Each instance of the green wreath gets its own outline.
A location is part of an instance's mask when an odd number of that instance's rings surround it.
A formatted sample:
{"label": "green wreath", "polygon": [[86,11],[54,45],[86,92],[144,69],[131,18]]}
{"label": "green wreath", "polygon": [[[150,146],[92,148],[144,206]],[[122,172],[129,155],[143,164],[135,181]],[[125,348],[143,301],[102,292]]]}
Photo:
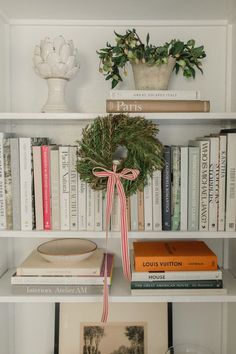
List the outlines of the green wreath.
{"label": "green wreath", "polygon": [[76,143],[79,145],[77,169],[81,179],[89,184],[94,190],[106,190],[107,182],[107,178],[98,178],[93,175],[93,169],[96,167],[101,167],[112,171],[114,160],[119,160],[119,164],[117,168],[117,172],[121,171],[123,168],[138,169],[140,173],[137,179],[133,181],[122,179],[122,182],[126,196],[130,196],[139,189],[143,189],[147,182],[147,177],[153,173],[156,169],[161,169],[164,163],[163,156],[163,147],[157,138],[159,130],[156,124],[151,121],[139,116],[131,117],[125,114],[121,114],[113,115],[111,114],[104,117],[97,117],[92,124],[85,127],[82,133],[82,139]]}

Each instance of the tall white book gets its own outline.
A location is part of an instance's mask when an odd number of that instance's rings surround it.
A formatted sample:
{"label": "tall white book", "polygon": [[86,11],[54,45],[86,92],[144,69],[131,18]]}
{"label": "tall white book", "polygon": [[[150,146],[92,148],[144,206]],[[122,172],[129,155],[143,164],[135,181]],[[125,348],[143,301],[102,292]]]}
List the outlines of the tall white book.
{"label": "tall white book", "polygon": [[78,182],[76,166],[77,164],[77,147],[75,146],[70,146],[69,149],[69,169],[70,189],[70,228],[73,232],[74,231],[78,230]]}
{"label": "tall white book", "polygon": [[35,197],[34,195],[35,205],[35,212],[36,230],[43,230],[44,228],[43,213],[43,203],[42,182],[42,165],[41,150],[41,146],[34,146],[32,147],[33,151],[33,163],[34,183],[34,191]]}
{"label": "tall white book", "polygon": [[219,137],[217,136],[213,136],[211,137],[207,137],[210,143],[209,174],[209,231],[217,231],[218,229],[218,217],[219,195]]}
{"label": "tall white book", "polygon": [[200,150],[200,159],[199,192],[199,230],[202,231],[208,231],[209,225],[209,221],[208,217],[209,211],[209,160],[210,146],[210,142],[206,140],[200,140],[200,137],[199,140],[194,141],[190,141],[190,145],[193,146],[198,146]]}
{"label": "tall white book", "polygon": [[79,174],[79,172],[77,176],[78,180],[78,228],[83,231],[87,229],[87,193],[86,182],[82,181]]}
{"label": "tall white book", "polygon": [[162,174],[160,170],[157,170],[153,172],[152,183],[152,200],[153,220],[153,231],[161,231],[162,229],[162,195],[161,180]]}
{"label": "tall white book", "polygon": [[52,230],[60,230],[61,226],[60,217],[60,183],[59,162],[59,152],[58,148],[56,148],[50,150],[50,164],[51,186],[51,202]]}
{"label": "tall white book", "polygon": [[6,217],[6,228],[9,230],[13,229],[13,205],[12,201],[13,197],[12,190],[12,166],[11,162],[10,143],[10,138],[5,138],[4,141],[4,165],[5,185],[5,197]]}
{"label": "tall white book", "polygon": [[218,226],[218,231],[224,231],[225,229],[225,213],[226,193],[226,177],[227,157],[227,140],[226,135],[220,135],[219,138],[219,145],[220,143],[219,150],[219,205]]}
{"label": "tall white book", "polygon": [[0,132],[0,229],[2,230],[6,229],[6,214],[5,195],[5,184],[4,165],[4,133]]}
{"label": "tall white book", "polygon": [[191,231],[197,231],[199,228],[199,154],[200,156],[198,147],[189,147],[189,162],[188,167],[189,165],[188,172],[189,170],[188,177],[188,230]]}
{"label": "tall white book", "polygon": [[32,230],[33,219],[32,210],[32,186],[31,163],[31,138],[19,138],[20,165],[20,184],[21,198],[20,196],[21,204],[21,229],[25,231],[28,230]]}
{"label": "tall white book", "polygon": [[19,139],[17,138],[11,138],[10,141],[11,164],[12,178],[12,193],[14,197],[12,200],[13,214],[13,229],[16,230],[21,230],[21,200],[20,193],[21,195],[20,186],[20,165],[19,144]]}
{"label": "tall white book", "polygon": [[95,227],[95,218],[94,220],[95,214],[95,210],[94,206],[95,198],[95,191],[87,184],[86,188],[87,190],[87,227],[87,231],[93,231]]}
{"label": "tall white book", "polygon": [[171,149],[171,162],[172,160],[171,167],[172,180],[171,197],[171,230],[176,231],[180,229],[180,180],[181,176],[180,165],[180,147],[178,146],[172,146]]}
{"label": "tall white book", "polygon": [[113,203],[111,217],[111,230],[114,231],[120,231],[120,202],[118,194],[116,187],[115,190],[113,199]]}
{"label": "tall white book", "polygon": [[131,231],[137,231],[138,229],[138,198],[137,191],[136,193],[131,195],[130,200],[131,218]]}
{"label": "tall white book", "polygon": [[69,146],[59,146],[59,165],[60,187],[60,212],[61,230],[70,230],[70,197],[69,193],[70,189],[69,172]]}
{"label": "tall white book", "polygon": [[180,192],[180,230],[183,231],[187,231],[188,227],[188,147],[184,146],[180,148],[180,155],[181,153],[180,160],[180,177],[181,181]]}
{"label": "tall white book", "polygon": [[153,212],[152,207],[153,203],[152,198],[152,179],[149,175],[147,179],[147,184],[144,188],[144,227],[145,231],[152,231],[153,221]]}
{"label": "tall white book", "polygon": [[226,231],[235,231],[236,227],[236,191],[236,133],[228,133],[227,136],[227,175],[226,208]]}
{"label": "tall white book", "polygon": [[103,208],[102,206],[103,202],[103,198],[102,191],[95,191],[94,201],[95,215],[95,231],[102,231],[103,227]]}

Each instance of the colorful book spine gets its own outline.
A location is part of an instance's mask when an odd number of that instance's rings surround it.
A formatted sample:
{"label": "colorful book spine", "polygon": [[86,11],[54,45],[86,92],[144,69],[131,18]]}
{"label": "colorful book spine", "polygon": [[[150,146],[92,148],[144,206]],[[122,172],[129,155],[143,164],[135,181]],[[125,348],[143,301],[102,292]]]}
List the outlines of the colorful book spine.
{"label": "colorful book spine", "polygon": [[219,137],[209,137],[210,145],[210,151],[209,174],[209,231],[217,231],[218,229],[218,216],[219,194]]}
{"label": "colorful book spine", "polygon": [[148,175],[147,184],[144,188],[144,227],[145,231],[152,231],[153,221],[153,215],[152,204],[153,206],[152,197],[152,178],[149,176]]}
{"label": "colorful book spine", "polygon": [[36,230],[42,230],[44,229],[43,210],[43,198],[42,177],[42,163],[41,146],[34,146],[32,147],[33,151],[33,162],[34,184],[34,194],[35,208],[35,212]]}
{"label": "colorful book spine", "polygon": [[12,200],[13,214],[13,229],[16,230],[21,230],[21,212],[20,179],[20,164],[19,143],[19,139],[17,138],[11,138],[10,141],[11,164],[12,178],[12,193],[14,197]]}
{"label": "colorful book spine", "polygon": [[200,98],[200,91],[188,90],[116,90],[112,89],[114,90],[110,90],[110,99],[117,99],[121,100],[125,99],[130,100],[137,100],[141,99],[156,100],[160,99],[161,100],[199,100]]}
{"label": "colorful book spine", "polygon": [[32,229],[33,225],[32,202],[32,186],[31,163],[31,138],[19,138],[19,144],[20,166],[20,191],[21,209],[20,207],[21,213],[21,230],[27,231]]}
{"label": "colorful book spine", "polygon": [[189,147],[189,168],[188,172],[189,177],[188,182],[188,230],[191,231],[197,231],[199,227],[199,148],[197,147]]}
{"label": "colorful book spine", "polygon": [[44,229],[47,230],[51,230],[52,227],[51,222],[51,197],[50,176],[50,147],[47,145],[43,145],[41,148],[42,168],[42,184],[43,204],[43,219]]}
{"label": "colorful book spine", "polygon": [[162,171],[162,196],[163,194],[162,203],[162,226],[163,230],[168,231],[172,230],[171,229],[171,150],[170,146],[165,146],[164,149],[164,153],[165,165]]}
{"label": "colorful book spine", "polygon": [[226,231],[235,231],[236,217],[236,161],[235,157],[236,149],[236,133],[228,133],[227,136],[227,175],[226,208]]}
{"label": "colorful book spine", "polygon": [[171,162],[172,160],[171,169],[172,180],[171,197],[171,230],[176,231],[180,229],[180,180],[181,176],[180,165],[180,147],[176,146],[172,146],[171,149]]}
{"label": "colorful book spine", "polygon": [[163,281],[146,281],[148,282],[142,281],[131,281],[131,289],[199,289],[197,288],[203,289],[214,288],[212,289],[219,288],[223,288],[223,281],[221,280],[211,279],[209,280],[175,280],[167,281],[169,280]]}
{"label": "colorful book spine", "polygon": [[69,169],[69,147],[67,146],[59,146],[59,166],[60,188],[60,212],[61,230],[65,231],[70,229],[70,196],[69,192],[70,190]]}
{"label": "colorful book spine", "polygon": [[59,158],[59,152],[58,148],[54,149],[50,149],[50,163],[51,185],[51,216],[52,230],[60,230],[61,225],[60,218],[60,189]]}
{"label": "colorful book spine", "polygon": [[77,147],[75,146],[70,146],[69,149],[69,176],[70,182],[69,180],[70,192],[70,222],[70,230],[74,231],[78,230],[78,182],[76,166],[77,164]]}
{"label": "colorful book spine", "polygon": [[162,174],[160,170],[156,170],[153,174],[152,183],[152,198],[153,218],[153,231],[161,231],[162,229],[162,191],[161,184]]}
{"label": "colorful book spine", "polygon": [[5,195],[5,183],[4,164],[4,133],[0,132],[0,229],[2,230],[6,229],[6,214]]}
{"label": "colorful book spine", "polygon": [[224,231],[225,229],[225,214],[226,194],[226,178],[227,158],[227,140],[226,135],[220,135],[219,138],[219,203],[218,210],[219,208],[218,223],[218,231]]}
{"label": "colorful book spine", "polygon": [[180,230],[183,231],[187,231],[188,227],[188,217],[187,219],[188,211],[188,147],[181,147],[181,159],[180,163],[181,167],[180,176],[181,181],[180,192]]}

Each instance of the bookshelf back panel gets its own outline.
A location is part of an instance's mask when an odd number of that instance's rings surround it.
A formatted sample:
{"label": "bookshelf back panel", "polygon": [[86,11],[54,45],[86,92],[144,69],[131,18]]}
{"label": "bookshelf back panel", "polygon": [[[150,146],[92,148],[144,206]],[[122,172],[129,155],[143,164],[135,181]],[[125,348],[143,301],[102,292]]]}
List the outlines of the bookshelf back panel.
{"label": "bookshelf back panel", "polygon": [[[11,110],[15,112],[38,112],[46,101],[47,91],[46,82],[35,74],[32,67],[32,58],[34,47],[42,39],[47,36],[52,38],[61,34],[67,39],[72,39],[79,50],[81,67],[76,78],[67,85],[67,101],[73,111],[86,112],[100,112],[105,111],[105,100],[108,96],[110,85],[98,71],[99,62],[96,50],[102,48],[107,41],[114,43],[114,29],[122,34],[128,27],[121,24],[114,26],[105,26],[101,24],[96,26],[77,25],[65,26],[13,25],[10,30],[11,41],[10,45],[11,65],[10,71],[11,77]],[[204,75],[198,74],[195,80],[187,80],[180,75],[171,77],[170,89],[189,89],[200,90],[203,99],[210,99],[212,103],[212,111],[225,111],[226,50],[227,27],[223,25],[201,26],[193,23],[190,27],[184,25],[160,26],[147,26],[142,26],[137,24],[136,28],[143,39],[149,31],[152,43],[162,43],[173,38],[187,39],[194,38],[197,44],[204,44],[207,55],[203,65]],[[130,72],[121,88],[132,88],[134,83]],[[214,59],[217,52],[217,60]]]}
{"label": "bookshelf back panel", "polygon": [[10,354],[9,347],[9,327],[10,329],[9,322],[9,305],[7,304],[1,303],[0,306],[0,350],[0,354]]}

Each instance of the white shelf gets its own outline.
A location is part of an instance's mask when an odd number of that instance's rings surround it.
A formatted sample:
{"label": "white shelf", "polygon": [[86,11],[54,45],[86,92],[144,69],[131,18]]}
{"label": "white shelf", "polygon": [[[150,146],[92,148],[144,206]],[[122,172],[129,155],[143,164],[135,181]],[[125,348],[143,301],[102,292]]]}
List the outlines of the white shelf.
{"label": "white shelf", "polygon": [[[167,302],[236,302],[236,280],[229,271],[224,271],[223,277],[224,287],[228,290],[227,294],[217,295],[171,295],[171,289],[170,291],[170,295],[160,296],[161,295],[153,296],[154,295],[137,296],[131,295],[129,283],[124,278],[121,269],[118,268],[114,270],[114,276],[109,299],[110,302]],[[51,295],[17,295],[13,294],[10,280],[11,276],[14,272],[13,270],[9,270],[0,280],[0,302],[16,303],[25,302],[29,303],[30,302],[50,303],[59,302],[80,302],[84,303],[91,302],[102,302],[103,298],[102,296],[65,296],[57,295],[59,296]]]}
{"label": "white shelf", "polygon": [[[236,232],[213,232],[191,231],[163,231],[159,232],[151,231],[129,231],[128,234],[129,239],[216,239],[229,238],[233,239],[236,238]],[[53,238],[72,238],[70,237],[78,238],[82,237],[88,239],[94,238],[99,239],[105,239],[105,231],[45,231],[21,231],[7,230],[5,231],[0,231],[0,238],[40,238],[44,239]],[[115,239],[120,238],[120,232],[109,232],[109,238]]]}
{"label": "white shelf", "polygon": [[[34,121],[48,122],[69,123],[81,121],[89,121],[94,119],[99,116],[104,116],[109,114],[105,112],[95,113],[39,113],[9,112],[0,112],[0,122],[15,123],[20,124],[25,122]],[[202,112],[194,113],[188,112],[190,113],[138,113],[144,116],[148,119],[153,119],[158,121],[162,124],[167,124],[175,122],[179,124],[193,124],[206,123],[217,124],[222,123],[224,124],[231,121],[236,120],[236,112],[216,112],[204,113]],[[134,116],[138,114],[132,113],[131,112],[130,116]]]}

